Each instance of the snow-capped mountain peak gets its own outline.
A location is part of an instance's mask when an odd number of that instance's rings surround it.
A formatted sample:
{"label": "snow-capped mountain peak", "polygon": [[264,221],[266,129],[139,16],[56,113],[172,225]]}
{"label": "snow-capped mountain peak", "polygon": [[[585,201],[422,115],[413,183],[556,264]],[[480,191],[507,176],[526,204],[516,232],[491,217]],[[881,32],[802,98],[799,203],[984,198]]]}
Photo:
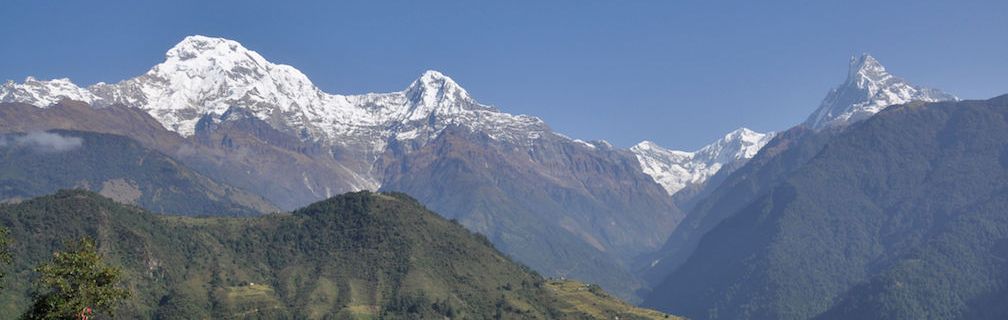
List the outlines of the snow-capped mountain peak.
{"label": "snow-capped mountain peak", "polygon": [[165,78],[170,75],[178,74],[180,78],[204,80],[225,76],[224,82],[239,84],[263,79],[279,73],[287,73],[299,82],[311,85],[310,80],[294,68],[288,66],[272,64],[256,52],[246,48],[236,41],[220,38],[215,38],[197,35],[187,37],[166,52],[165,61],[152,68],[146,75],[159,76]]}
{"label": "snow-capped mountain peak", "polygon": [[900,78],[893,76],[873,57],[867,54],[857,57],[851,57],[847,80],[842,85],[832,90],[823,101],[820,107],[806,120],[805,125],[815,129],[837,126],[841,126],[865,119],[891,105],[901,104],[913,101],[921,101],[930,102],[948,100],[957,100],[955,96],[945,93],[940,90],[915,86]]}
{"label": "snow-capped mountain peak", "polygon": [[[99,106],[118,103],[143,109],[169,129],[185,136],[193,135],[197,121],[205,114],[221,115],[232,106],[241,106],[248,109],[262,119],[270,119],[271,124],[281,127],[294,127],[303,125],[310,120],[331,120],[319,115],[331,110],[317,108],[323,104],[324,96],[303,73],[290,66],[271,63],[256,52],[246,48],[236,41],[196,35],[187,37],[166,52],[164,61],[156,65],[143,75],[114,84],[97,84],[87,89],[102,99],[94,102]],[[320,134],[321,129],[313,126],[306,131],[315,134]]]}
{"label": "snow-capped mountain peak", "polygon": [[691,185],[701,185],[724,168],[736,169],[754,156],[773,137],[774,133],[759,133],[746,128],[739,128],[725,135],[720,139],[695,151],[691,152],[668,149],[650,141],[642,141],[630,149],[636,156],[644,172],[650,176],[671,195]]}
{"label": "snow-capped mountain peak", "polygon": [[706,146],[695,152],[697,157],[709,163],[728,163],[739,160],[745,160],[754,157],[759,150],[773,137],[774,133],[760,133],[744,127],[730,132],[726,134],[720,139]]}
{"label": "snow-capped mountain peak", "polygon": [[461,100],[471,100],[469,93],[451,78],[438,71],[432,70],[427,70],[405,90],[407,96],[413,101],[417,103],[430,104],[435,104],[444,100],[452,101]]}
{"label": "snow-capped mountain peak", "polygon": [[407,98],[406,114],[403,121],[417,121],[425,119],[431,115],[447,116],[460,114],[472,109],[485,109],[486,107],[480,105],[469,95],[467,91],[451,78],[438,71],[432,70],[427,70],[401,93]]}

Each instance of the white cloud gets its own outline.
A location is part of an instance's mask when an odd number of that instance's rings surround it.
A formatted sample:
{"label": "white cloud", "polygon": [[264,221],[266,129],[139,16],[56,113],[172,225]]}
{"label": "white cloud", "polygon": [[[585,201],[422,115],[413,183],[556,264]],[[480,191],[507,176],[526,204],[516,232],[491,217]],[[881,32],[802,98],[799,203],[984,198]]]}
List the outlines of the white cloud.
{"label": "white cloud", "polygon": [[40,152],[63,152],[72,150],[81,147],[84,140],[78,137],[64,136],[56,133],[46,132],[33,132],[25,135],[10,137],[4,137],[0,138],[0,148],[9,145],[24,147],[28,147]]}

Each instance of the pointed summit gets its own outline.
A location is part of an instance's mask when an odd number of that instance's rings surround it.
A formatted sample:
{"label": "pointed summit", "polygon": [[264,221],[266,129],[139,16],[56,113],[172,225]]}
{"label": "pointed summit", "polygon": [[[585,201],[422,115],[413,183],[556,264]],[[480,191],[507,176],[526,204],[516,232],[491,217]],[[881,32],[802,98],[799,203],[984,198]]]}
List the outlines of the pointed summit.
{"label": "pointed summit", "polygon": [[885,69],[878,60],[869,54],[863,53],[860,57],[854,56],[850,56],[850,69],[851,73],[859,72],[864,71],[878,71],[885,72]]}
{"label": "pointed summit", "polygon": [[457,86],[457,83],[452,79],[446,75],[439,71],[435,70],[425,70],[418,79],[414,81],[414,84],[431,85],[440,85]]}
{"label": "pointed summit", "polygon": [[471,100],[471,98],[466,90],[459,85],[451,78],[438,71],[432,70],[427,70],[417,79],[411,83],[405,92],[410,101],[416,104],[431,106],[444,102],[450,102],[467,100]]}
{"label": "pointed summit", "polygon": [[884,66],[879,63],[875,58],[868,54],[863,54],[858,58],[853,55],[850,59],[849,73],[848,74],[847,83],[864,84],[868,81],[884,81],[893,76],[887,72]]}
{"label": "pointed summit", "polygon": [[831,91],[823,101],[818,109],[805,121],[804,125],[814,129],[847,125],[867,118],[891,105],[901,104],[913,101],[933,102],[947,100],[957,100],[956,97],[936,89],[915,86],[904,80],[890,74],[883,65],[867,53],[859,57],[851,57],[848,75],[844,83]]}

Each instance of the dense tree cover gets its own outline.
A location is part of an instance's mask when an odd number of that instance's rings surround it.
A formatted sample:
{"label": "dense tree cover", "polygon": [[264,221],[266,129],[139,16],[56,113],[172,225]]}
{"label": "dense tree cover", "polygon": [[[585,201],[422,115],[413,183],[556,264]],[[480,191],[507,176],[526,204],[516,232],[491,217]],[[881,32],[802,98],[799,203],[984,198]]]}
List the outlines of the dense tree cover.
{"label": "dense tree cover", "polygon": [[[153,215],[135,207],[125,206],[86,191],[62,191],[54,195],[37,198],[17,204],[0,205],[0,224],[11,229],[14,274],[10,288],[0,293],[0,313],[17,314],[26,305],[31,289],[25,279],[33,278],[32,266],[46,260],[64,238],[93,237],[107,262],[122,269],[124,286],[134,294],[117,310],[117,315],[126,318],[189,319],[234,317],[256,319],[299,318],[325,319],[354,318],[422,319],[450,317],[461,318],[581,318],[589,316],[549,287],[542,277],[492,248],[486,239],[432,213],[404,194],[361,192],[341,195],[289,213],[250,218],[201,218]],[[619,306],[604,309],[623,318],[648,318],[629,305],[614,303],[612,298],[600,296],[588,304]]]}
{"label": "dense tree cover", "polygon": [[4,289],[4,281],[6,277],[7,273],[7,266],[11,263],[12,259],[9,249],[10,240],[9,236],[9,232],[6,228],[0,227],[0,290]]}
{"label": "dense tree cover", "polygon": [[893,106],[869,120],[856,124],[829,140],[813,158],[715,226],[702,237],[694,253],[653,292],[644,304],[693,318],[752,319],[800,319],[817,317],[825,319],[1002,319],[1008,316],[1002,302],[1008,298],[1008,262],[1005,251],[1008,233],[1008,95],[989,100]]}
{"label": "dense tree cover", "polygon": [[118,285],[121,280],[121,270],[105,265],[92,239],[84,238],[77,242],[68,243],[66,251],[54,252],[52,261],[41,264],[35,271],[40,275],[36,280],[36,286],[32,304],[22,318],[26,320],[43,319],[76,319],[83,316],[92,316],[104,314],[112,315],[117,304],[129,296],[129,292]]}
{"label": "dense tree cover", "polygon": [[145,147],[132,139],[116,135],[78,131],[52,130],[53,136],[80,141],[79,147],[56,150],[47,150],[31,144],[20,144],[13,142],[26,134],[0,134],[0,142],[0,199],[19,198],[23,199],[52,193],[60,189],[82,188],[102,193],[122,202],[138,205],[153,211],[187,215],[211,214],[216,215],[257,215],[278,210],[260,198],[236,188],[216,182],[187,168],[171,158],[157,151]]}

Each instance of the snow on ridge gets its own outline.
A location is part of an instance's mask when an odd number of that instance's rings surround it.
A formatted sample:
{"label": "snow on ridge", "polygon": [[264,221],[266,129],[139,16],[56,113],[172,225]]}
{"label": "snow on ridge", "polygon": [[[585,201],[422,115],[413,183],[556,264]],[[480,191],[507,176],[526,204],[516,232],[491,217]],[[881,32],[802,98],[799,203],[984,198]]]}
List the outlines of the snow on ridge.
{"label": "snow on ridge", "polygon": [[69,79],[65,78],[46,80],[38,80],[33,77],[27,77],[23,83],[16,83],[13,81],[6,81],[0,88],[0,102],[19,102],[46,107],[54,104],[64,99],[68,99],[90,103],[98,99],[95,95],[88,91],[73,84]]}
{"label": "snow on ridge", "polygon": [[726,166],[730,165],[735,169],[756,155],[756,153],[772,139],[775,133],[759,133],[746,128],[740,128],[727,134],[720,139],[693,152],[668,149],[646,140],[630,148],[640,164],[643,172],[664,188],[669,195],[673,195],[688,186],[702,184]]}
{"label": "snow on ridge", "polygon": [[298,134],[307,133],[312,139],[344,144],[353,144],[370,152],[380,152],[385,146],[387,139],[430,139],[447,126],[455,125],[485,132],[493,138],[523,143],[539,138],[549,129],[539,118],[523,115],[511,115],[477,102],[451,78],[437,71],[427,70],[401,92],[342,95],[325,93],[313,84],[307,76],[292,66],[271,63],[259,54],[232,40],[195,35],[187,37],[166,52],[164,61],[140,76],[113,84],[100,83],[82,89],[65,78],[42,82],[30,78],[20,85],[10,81],[0,87],[0,101],[20,101],[46,108],[64,98],[84,101],[100,107],[120,103],[145,110],[167,128],[184,136],[194,135],[196,124],[203,115],[220,116],[233,106],[240,106],[279,129]]}
{"label": "snow on ridge", "polygon": [[[607,142],[576,140],[551,131],[542,120],[534,116],[509,114],[478,102],[461,86],[450,77],[434,70],[427,70],[400,92],[351,95],[329,94],[316,87],[306,75],[292,66],[270,62],[259,54],[232,40],[197,35],[187,37],[167,51],[164,60],[142,75],[113,84],[99,83],[83,89],[67,79],[39,80],[29,77],[22,84],[9,81],[0,86],[0,102],[23,102],[45,108],[64,99],[83,101],[99,107],[119,103],[144,110],[170,130],[185,136],[194,135],[196,123],[203,117],[220,118],[230,107],[239,106],[278,129],[303,138],[339,144],[372,157],[387,149],[389,139],[414,141],[421,145],[432,139],[446,127],[457,126],[485,133],[493,139],[528,145],[550,133],[562,139],[593,149],[613,149]],[[933,89],[914,86],[892,75],[873,57],[864,55],[859,58],[852,57],[847,80],[824,99],[819,109],[806,120],[806,125],[815,128],[846,124],[866,118],[888,106],[916,100],[925,101],[956,100],[955,96]],[[730,163],[734,169],[754,156],[774,136],[741,128],[706,146],[693,152],[670,150],[646,140],[630,148],[647,174],[672,194],[690,185],[701,184]]]}
{"label": "snow on ridge", "polygon": [[[805,125],[817,129],[834,126],[841,126],[865,119],[889,106],[914,101],[933,102],[947,100],[959,100],[954,96],[935,89],[915,86],[889,73],[884,66],[867,53],[859,57],[851,57],[847,78],[843,84],[830,92],[816,111],[805,121]],[[762,134],[743,127],[727,134],[721,139],[694,152],[677,151],[663,148],[647,140],[631,148],[645,172],[672,194],[690,185],[702,183],[730,163],[736,168],[755,155],[773,137],[773,133]]]}

